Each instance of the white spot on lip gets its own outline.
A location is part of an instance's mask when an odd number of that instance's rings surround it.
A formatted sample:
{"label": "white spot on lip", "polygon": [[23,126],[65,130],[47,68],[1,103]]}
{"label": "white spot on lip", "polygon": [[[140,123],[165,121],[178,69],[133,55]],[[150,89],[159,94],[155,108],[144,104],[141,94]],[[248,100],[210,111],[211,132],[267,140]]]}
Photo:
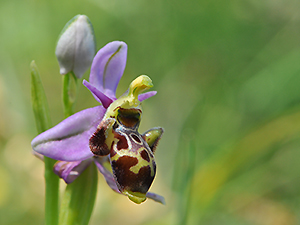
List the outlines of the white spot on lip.
{"label": "white spot on lip", "polygon": [[[130,136],[132,140],[136,143],[141,145],[142,143],[142,142],[139,136],[133,133],[131,133]],[[139,140],[139,142],[132,136],[135,135]]]}

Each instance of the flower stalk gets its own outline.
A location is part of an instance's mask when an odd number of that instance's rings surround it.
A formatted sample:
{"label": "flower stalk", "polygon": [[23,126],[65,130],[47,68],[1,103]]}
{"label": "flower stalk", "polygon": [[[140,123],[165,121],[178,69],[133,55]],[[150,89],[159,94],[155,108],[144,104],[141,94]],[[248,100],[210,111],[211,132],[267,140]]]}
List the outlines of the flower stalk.
{"label": "flower stalk", "polygon": [[[32,61],[30,66],[31,70],[31,94],[32,106],[36,123],[38,133],[42,133],[51,127],[51,123],[50,119],[49,110],[45,94],[37,67],[34,61]],[[44,156],[45,170],[44,174],[45,180],[45,225],[58,225],[58,217],[59,209],[58,211],[59,187],[59,179],[53,172],[53,166],[57,160]]]}
{"label": "flower stalk", "polygon": [[[75,224],[82,225],[88,225],[93,209],[96,197],[97,191],[97,183],[98,179],[96,166],[92,164],[87,167],[87,168],[75,181],[67,185],[63,196],[59,215],[59,225],[71,225]],[[75,102],[76,98],[77,90],[77,83],[78,79],[73,72],[69,72],[69,73],[63,76],[63,102],[65,119],[73,114],[73,106]]]}
{"label": "flower stalk", "polygon": [[67,185],[65,192],[63,196],[59,218],[59,225],[88,225],[93,209],[96,197],[97,189],[98,178],[97,173],[97,169],[95,165],[91,164],[75,181]]}
{"label": "flower stalk", "polygon": [[76,99],[78,80],[74,74],[73,72],[70,72],[63,76],[63,99],[64,111],[65,119],[73,114],[73,106],[75,102]]}

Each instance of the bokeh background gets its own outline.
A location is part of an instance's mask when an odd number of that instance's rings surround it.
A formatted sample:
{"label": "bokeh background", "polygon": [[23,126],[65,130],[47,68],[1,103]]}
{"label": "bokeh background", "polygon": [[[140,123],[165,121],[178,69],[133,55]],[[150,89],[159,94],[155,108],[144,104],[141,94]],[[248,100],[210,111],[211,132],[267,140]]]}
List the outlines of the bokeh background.
{"label": "bokeh background", "polygon": [[[122,94],[134,78],[141,74],[147,74],[152,78],[157,95],[143,103],[144,113],[140,132],[155,126],[165,127],[165,133],[156,152],[158,172],[151,190],[165,196],[167,205],[161,205],[149,200],[139,206],[110,190],[100,174],[96,206],[89,224],[176,225],[186,224],[259,225],[293,225],[300,223],[300,0],[216,0],[212,1],[194,0],[150,0],[90,0],[86,1],[0,0],[0,221],[0,225],[43,224],[44,210],[44,196],[43,163],[31,154],[30,140],[37,134],[30,101],[30,76],[29,63],[34,59],[38,65],[49,103],[53,126],[63,119],[61,96],[62,80],[54,53],[57,38],[65,23],[77,14],[86,14],[93,24],[97,41],[97,50],[112,40],[124,40],[129,46],[127,66],[117,93]],[[86,88],[81,85],[75,111],[98,105]],[[83,78],[88,79],[88,71]]]}

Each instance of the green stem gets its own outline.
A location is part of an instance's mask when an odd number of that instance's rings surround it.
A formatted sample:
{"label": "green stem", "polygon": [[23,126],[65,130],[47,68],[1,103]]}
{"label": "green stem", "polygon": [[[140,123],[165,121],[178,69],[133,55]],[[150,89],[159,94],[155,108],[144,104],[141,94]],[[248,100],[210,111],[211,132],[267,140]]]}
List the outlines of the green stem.
{"label": "green stem", "polygon": [[[59,219],[59,225],[87,225],[90,219],[93,209],[96,197],[97,189],[97,171],[96,166],[92,163],[87,169],[70,184],[67,185],[62,201],[60,210]],[[73,106],[75,102],[76,98],[77,86],[77,77],[71,72],[63,76],[63,97],[64,113],[66,118],[73,114]]]}
{"label": "green stem", "polygon": [[69,72],[69,73],[63,76],[63,97],[64,113],[66,118],[73,114],[73,106],[75,102],[76,98],[77,90],[77,79],[73,72]]}
{"label": "green stem", "polygon": [[[47,101],[46,97],[40,77],[37,67],[33,60],[30,66],[31,70],[31,94],[32,106],[35,118],[38,133],[42,133],[51,127],[50,115]],[[59,178],[53,172],[53,166],[56,161],[48,157],[44,157],[45,167],[45,174],[44,172],[45,180],[45,225],[58,225],[58,217],[59,209],[58,211],[59,189]]]}
{"label": "green stem", "polygon": [[53,167],[56,162],[56,160],[46,157],[44,157],[45,169],[44,178],[45,176],[45,217],[46,225],[54,225],[58,224],[59,206],[59,201],[58,203],[59,197],[59,178],[53,171]]}
{"label": "green stem", "polygon": [[67,185],[62,201],[60,214],[59,221],[59,225],[88,225],[93,209],[96,197],[98,180],[97,173],[97,168],[93,162],[75,181]]}

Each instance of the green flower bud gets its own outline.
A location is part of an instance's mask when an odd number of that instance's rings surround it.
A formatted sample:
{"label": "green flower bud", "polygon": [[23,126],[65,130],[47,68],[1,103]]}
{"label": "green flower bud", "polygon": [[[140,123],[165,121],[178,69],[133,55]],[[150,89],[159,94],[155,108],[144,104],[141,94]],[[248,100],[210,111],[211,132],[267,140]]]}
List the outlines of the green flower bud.
{"label": "green flower bud", "polygon": [[55,53],[59,63],[60,69],[60,74],[64,75],[70,72],[73,72],[77,78],[81,78],[85,72],[90,66],[93,60],[96,50],[96,46],[92,24],[86,15],[77,15],[68,22],[63,29],[58,40]]}

